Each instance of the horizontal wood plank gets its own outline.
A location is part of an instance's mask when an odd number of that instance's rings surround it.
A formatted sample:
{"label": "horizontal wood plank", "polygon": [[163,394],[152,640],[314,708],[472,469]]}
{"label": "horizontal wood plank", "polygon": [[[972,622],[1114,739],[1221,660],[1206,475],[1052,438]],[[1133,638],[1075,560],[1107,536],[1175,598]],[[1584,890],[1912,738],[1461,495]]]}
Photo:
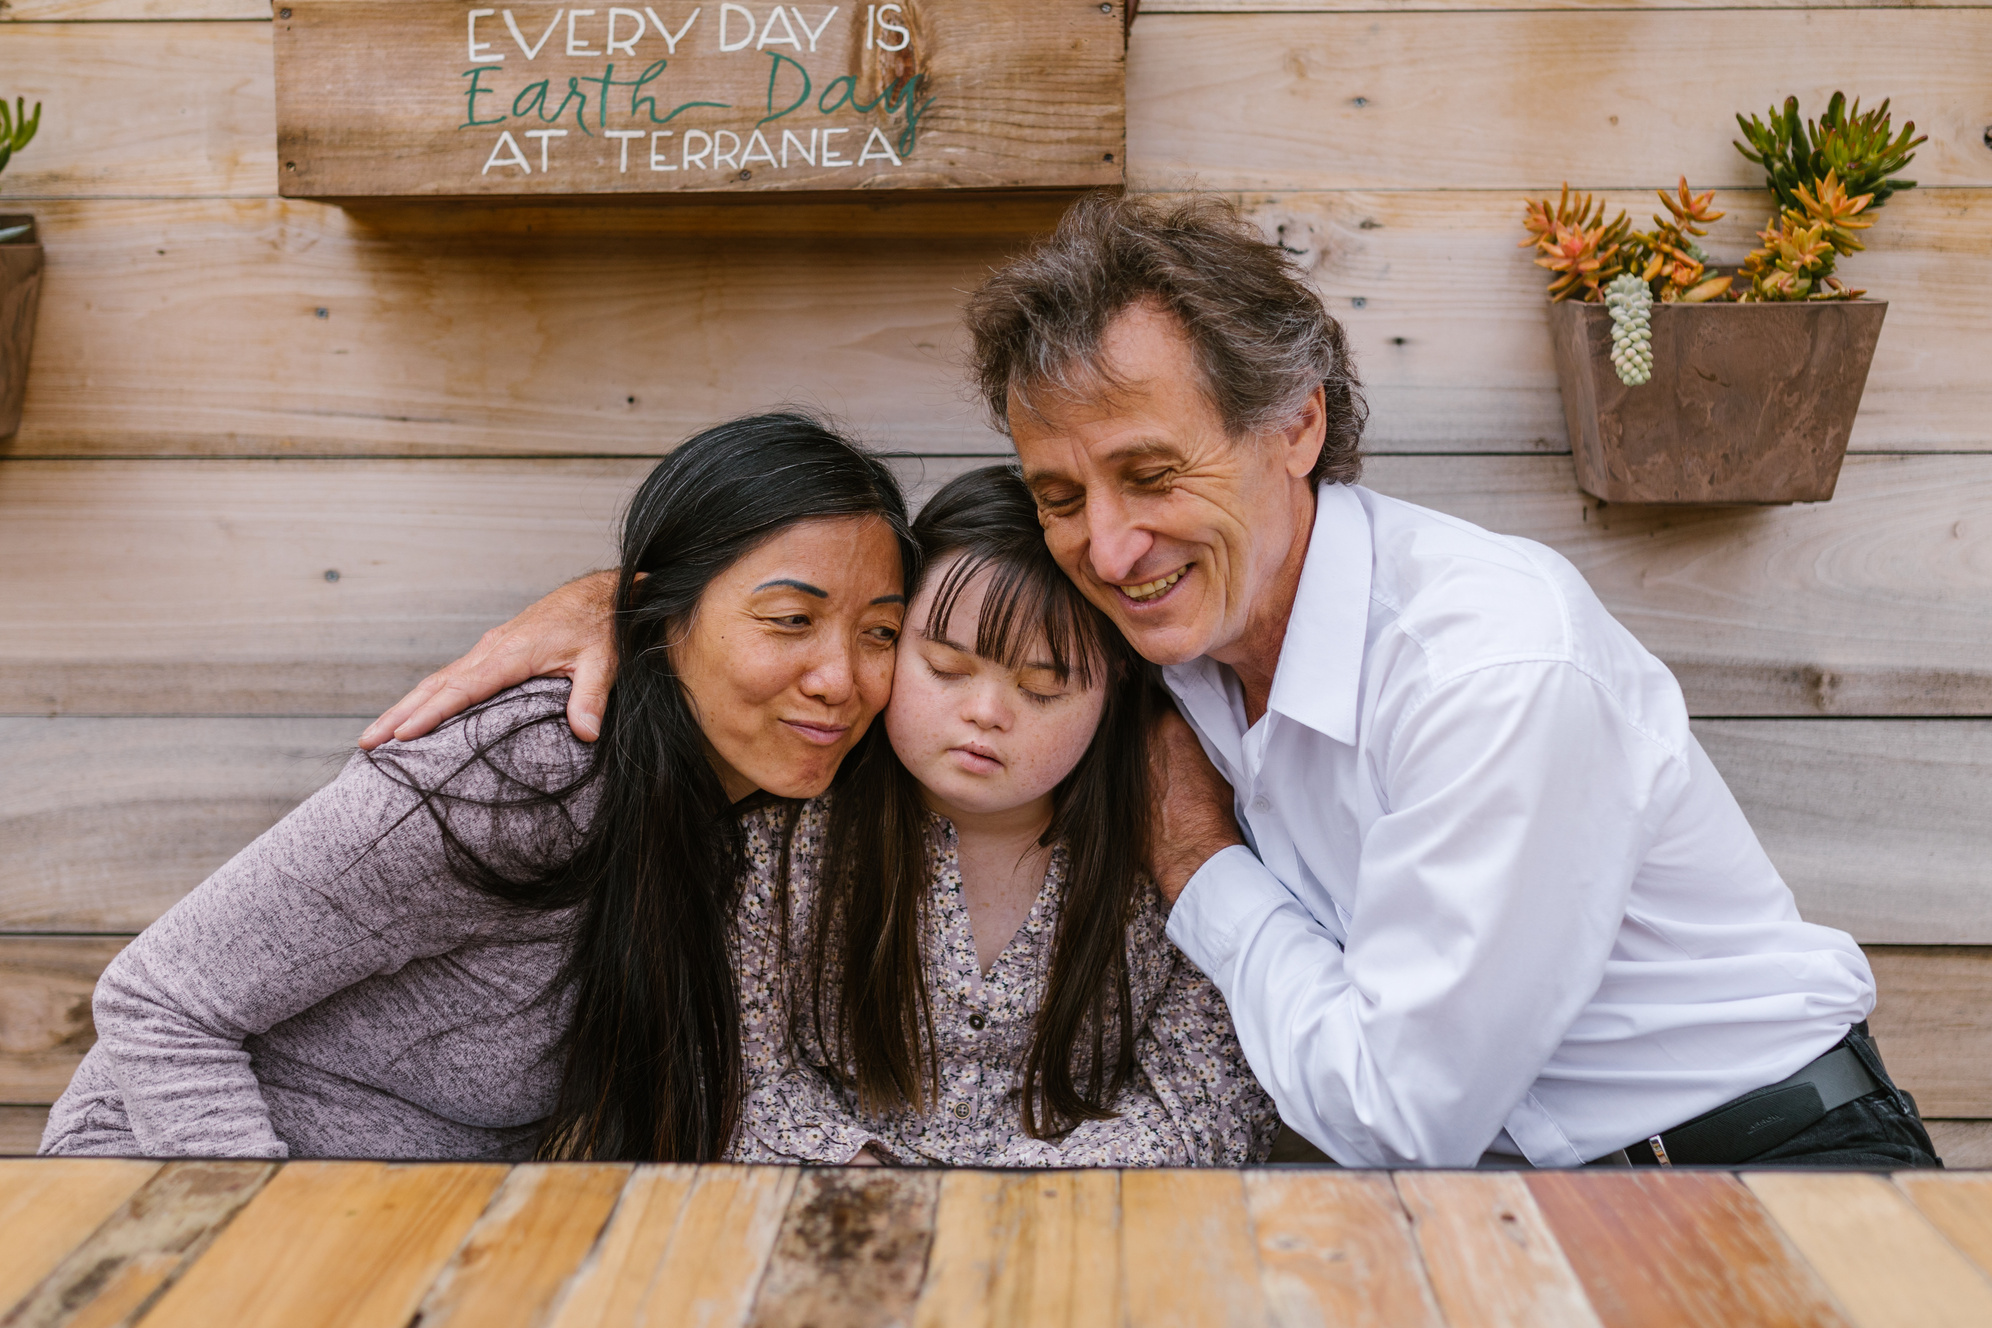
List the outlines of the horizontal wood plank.
{"label": "horizontal wood plank", "polygon": [[1892,1076],[1915,1097],[1920,1113],[1939,1118],[1992,1118],[1992,946],[1929,947],[1868,946],[1866,950],[1880,993],[1870,1024]]}
{"label": "horizontal wood plank", "polygon": [[[1372,411],[1365,443],[1375,451],[1566,451],[1569,444],[1551,347],[1545,274],[1520,247],[1521,192],[1351,190],[1239,197],[1268,236],[1290,251],[1349,335]],[[1992,346],[1992,308],[1975,293],[1992,285],[1992,192],[1974,189],[1915,190],[1892,199],[1867,236],[1868,249],[1843,261],[1842,274],[1889,305],[1854,427],[1850,450],[1992,450],[1992,377],[1982,371],[1987,346]],[[1723,190],[1716,203],[1725,213],[1705,242],[1719,261],[1741,262],[1770,211],[1769,194],[1759,189]],[[1653,191],[1608,191],[1599,196],[1644,227],[1661,207]]]}
{"label": "horizontal wood plank", "polygon": [[1925,1123],[1938,1153],[1948,1167],[1985,1169],[1992,1170],[1992,1120],[1978,1119],[1947,1119],[1927,1118]]}
{"label": "horizontal wood plank", "polygon": [[1511,1172],[1450,1173],[1406,1171],[1392,1178],[1409,1216],[1436,1299],[1451,1328],[1603,1328],[1561,1246],[1521,1176]]}
{"label": "horizontal wood plank", "polygon": [[271,8],[267,0],[10,0],[0,11],[0,21],[116,22],[173,20],[190,21],[232,20],[270,22]]}
{"label": "horizontal wood plank", "polygon": [[52,1103],[66,1087],[76,1067],[95,1040],[90,1000],[98,975],[129,939],[122,937],[34,937],[0,936],[0,1101],[16,1104]]}
{"label": "horizontal wood plank", "polygon": [[1992,635],[1992,472],[1975,456],[1850,458],[1834,502],[1781,508],[1670,509],[1605,506],[1579,496],[1567,458],[1374,458],[1365,476],[1371,487],[1494,529],[1539,540],[1571,559],[1610,610],[1677,674],[1692,713],[1702,716],[1992,714],[1992,660],[1981,644]]}
{"label": "horizontal wood plank", "polygon": [[[338,772],[361,725],[355,718],[0,718],[0,744],[12,758],[0,770],[0,834],[13,849],[0,863],[0,932],[137,931]],[[1992,944],[1992,830],[1978,812],[1992,800],[1992,722],[1977,720],[1701,720],[1695,729],[1810,920],[1847,930],[1863,943]]]}
{"label": "horizontal wood plank", "polygon": [[[614,516],[649,462],[587,461],[0,462],[0,714],[266,714],[371,716],[421,676],[558,581],[609,560]],[[1374,488],[1549,544],[1574,560],[1611,610],[1680,676],[1693,713],[1707,716],[1992,714],[1992,578],[1992,459],[1978,456],[1853,458],[1834,502],[1801,508],[1668,510],[1601,507],[1576,492],[1568,458],[1374,458],[1368,477]],[[974,462],[943,459],[921,463],[928,483]]]}
{"label": "horizontal wood plank", "polygon": [[1008,445],[984,423],[957,370],[964,348],[958,305],[988,269],[1056,220],[1061,201],[1034,196],[1000,202],[967,200],[945,214],[935,203],[533,208],[436,204],[344,210],[306,201],[105,201],[38,204],[48,267],[23,420],[11,454],[661,453],[715,420],[791,402],[832,413],[883,444],[925,451],[999,451]]}
{"label": "horizontal wood plank", "polygon": [[1765,721],[1701,720],[1694,725],[1698,737],[1731,788],[1808,920],[1847,930],[1863,943],[1992,944],[1992,817],[1992,722],[1973,720],[1909,721]]}
{"label": "horizontal wood plank", "polygon": [[531,1328],[546,1321],[549,1308],[599,1238],[631,1175],[627,1164],[537,1164],[514,1168],[425,1296],[413,1321],[435,1328]]}
{"label": "horizontal wood plank", "polygon": [[47,1105],[0,1105],[0,1157],[19,1156],[31,1156],[37,1153],[49,1112]]}
{"label": "horizontal wood plank", "polygon": [[12,203],[41,198],[275,194],[277,169],[270,25],[266,23],[47,23],[8,25],[7,93],[45,106],[39,135],[6,168],[6,191]]}
{"label": "horizontal wood plank", "polygon": [[[1953,1121],[1951,1137],[1973,1157],[1992,1144],[1971,1122],[1992,1119],[1992,946],[1872,946],[1865,949],[1876,976],[1880,998],[1870,1022],[1894,1078],[1914,1095],[1926,1116]],[[24,1105],[50,1102],[59,1095],[94,1039],[89,1000],[98,974],[129,938],[115,937],[0,935],[0,1101]],[[39,1121],[14,1127],[39,1138]]]}
{"label": "horizontal wood plank", "polygon": [[359,724],[348,719],[0,719],[0,831],[9,851],[0,858],[0,931],[137,931],[336,773],[350,754]]}
{"label": "horizontal wood plank", "polygon": [[[923,451],[1003,451],[967,388],[959,303],[989,269],[1056,222],[1064,197],[829,203],[566,207],[428,204],[343,210],[298,200],[76,200],[37,204],[49,265],[25,407],[11,455],[653,453],[711,420],[792,400],[826,408],[888,445]],[[1517,247],[1519,194],[1359,192],[1240,196],[1249,214],[1295,255],[1349,334],[1372,407],[1367,443],[1376,452],[1567,451],[1540,272]],[[1981,368],[1992,311],[1975,293],[1992,284],[1992,190],[1929,190],[1900,195],[1845,273],[1891,303],[1853,436],[1853,450],[1992,450],[1992,388]],[[1768,195],[1736,191],[1708,243],[1731,260],[1746,252]],[[1617,192],[1609,198],[1642,219],[1658,205],[1651,193]]]}
{"label": "horizontal wood plank", "polygon": [[[1896,111],[1930,135],[1908,175],[1926,186],[1992,186],[1992,158],[1982,143],[1989,105],[1982,71],[1992,48],[1992,13],[1984,9],[1817,9],[1787,21],[1746,9],[1705,11],[1687,20],[1654,11],[1286,14],[1152,14],[1136,23],[1128,54],[1130,183],[1140,188],[1179,188],[1187,179],[1215,189],[1544,189],[1567,179],[1583,187],[1667,186],[1684,172],[1702,188],[1760,186],[1762,173],[1733,150],[1734,112],[1760,113],[1792,94],[1816,109],[1838,88],[1872,103],[1893,95]],[[1680,96],[1679,69],[1694,68],[1695,96]],[[1765,41],[1766,24],[1779,29],[1782,40]]]}

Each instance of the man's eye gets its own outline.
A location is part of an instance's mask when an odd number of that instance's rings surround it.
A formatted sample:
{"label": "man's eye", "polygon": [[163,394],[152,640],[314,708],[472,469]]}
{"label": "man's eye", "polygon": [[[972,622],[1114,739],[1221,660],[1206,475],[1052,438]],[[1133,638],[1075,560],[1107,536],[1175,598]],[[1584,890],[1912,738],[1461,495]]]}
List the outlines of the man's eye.
{"label": "man's eye", "polygon": [[1047,492],[1038,494],[1037,501],[1042,512],[1057,513],[1075,507],[1081,500],[1082,494],[1068,492]]}
{"label": "man's eye", "polygon": [[1171,477],[1172,472],[1166,468],[1140,473],[1133,476],[1133,482],[1142,487],[1152,488],[1164,486]]}

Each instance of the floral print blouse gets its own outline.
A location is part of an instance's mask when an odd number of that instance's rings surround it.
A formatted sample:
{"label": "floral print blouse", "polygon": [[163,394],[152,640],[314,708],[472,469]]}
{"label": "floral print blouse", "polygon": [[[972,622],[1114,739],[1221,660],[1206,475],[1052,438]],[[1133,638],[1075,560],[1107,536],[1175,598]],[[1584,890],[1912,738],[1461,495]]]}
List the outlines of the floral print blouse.
{"label": "floral print blouse", "polygon": [[[933,817],[935,851],[924,953],[942,1079],[935,1108],[867,1118],[824,1070],[827,1059],[807,1021],[787,1014],[807,1008],[806,944],[790,941],[785,962],[778,877],[786,812],[769,808],[747,819],[748,867],[737,937],[748,1089],[741,1127],[727,1156],[741,1162],[844,1164],[866,1147],[899,1165],[1018,1167],[1235,1166],[1265,1159],[1279,1125],[1278,1113],[1245,1061],[1220,992],[1167,940],[1158,896],[1150,889],[1127,934],[1129,978],[1137,1029],[1136,1068],[1105,1120],[1086,1120],[1055,1140],[1034,1139],[1023,1130],[1021,1080],[1063,893],[1066,853],[1057,848],[1033,909],[986,975],[980,971],[950,823]],[[824,798],[799,812],[790,867],[789,938],[810,935],[827,818]]]}

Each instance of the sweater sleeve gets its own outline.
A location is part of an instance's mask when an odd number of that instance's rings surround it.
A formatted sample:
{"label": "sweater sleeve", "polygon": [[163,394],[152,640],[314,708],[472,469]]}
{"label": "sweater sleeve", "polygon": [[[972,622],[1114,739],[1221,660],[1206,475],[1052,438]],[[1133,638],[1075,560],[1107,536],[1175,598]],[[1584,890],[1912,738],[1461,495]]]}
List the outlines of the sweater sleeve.
{"label": "sweater sleeve", "polygon": [[559,722],[564,686],[532,683],[426,738],[351,758],[338,778],[287,816],[161,917],[113,961],[98,984],[93,1006],[100,1047],[140,1152],[150,1156],[284,1157],[288,1149],[274,1131],[243,1043],[348,986],[462,945],[508,913],[507,905],[458,881],[442,829],[413,786],[444,792],[434,801],[457,842],[500,871],[516,872],[556,862],[572,852],[581,798],[559,805],[520,806],[527,789],[564,787],[585,769],[586,753]]}

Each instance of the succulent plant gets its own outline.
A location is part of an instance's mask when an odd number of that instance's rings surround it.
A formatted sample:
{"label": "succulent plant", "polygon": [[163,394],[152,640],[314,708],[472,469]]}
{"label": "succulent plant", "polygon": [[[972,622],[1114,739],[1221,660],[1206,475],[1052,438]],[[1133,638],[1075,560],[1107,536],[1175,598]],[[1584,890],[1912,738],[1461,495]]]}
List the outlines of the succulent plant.
{"label": "succulent plant", "polygon": [[1718,297],[1730,288],[1731,277],[1706,275],[1711,258],[1693,239],[1707,233],[1707,225],[1727,215],[1713,209],[1714,191],[1693,195],[1684,176],[1680,178],[1677,195],[1658,190],[1658,195],[1669,215],[1654,214],[1654,231],[1629,233],[1627,240],[1628,264],[1649,286],[1650,292],[1663,302],[1702,302]]}
{"label": "succulent plant", "polygon": [[0,100],[0,172],[4,170],[12,155],[24,148],[34,137],[39,128],[42,106],[37,102],[31,117],[26,109],[24,98],[18,98],[11,113],[4,100]]}
{"label": "succulent plant", "polygon": [[1650,380],[1653,364],[1651,333],[1652,292],[1646,281],[1628,272],[1614,278],[1603,297],[1612,319],[1610,360],[1619,379],[1630,387],[1642,385]]}
{"label": "succulent plant", "polygon": [[1831,170],[1822,181],[1796,190],[1797,206],[1783,208],[1757,237],[1763,243],[1749,254],[1739,274],[1749,285],[1737,298],[1751,302],[1856,298],[1866,292],[1848,287],[1832,274],[1837,257],[1862,250],[1863,246],[1853,233],[1871,227],[1872,220],[1861,215],[1871,204],[1871,195],[1850,196]]}
{"label": "succulent plant", "polygon": [[1566,183],[1554,207],[1547,199],[1526,201],[1524,224],[1530,235],[1517,246],[1537,248],[1536,264],[1556,274],[1548,290],[1554,302],[1576,295],[1580,300],[1595,301],[1602,298],[1600,284],[1624,271],[1627,263],[1621,248],[1631,226],[1624,211],[1607,223],[1605,205],[1586,194],[1573,199]]}
{"label": "succulent plant", "polygon": [[1737,120],[1747,142],[1734,143],[1741,154],[1764,167],[1768,184],[1780,210],[1800,208],[1800,189],[1814,188],[1831,173],[1853,194],[1871,194],[1875,208],[1884,205],[1894,192],[1915,187],[1915,181],[1889,179],[1913,161],[1915,148],[1928,138],[1916,135],[1913,120],[1892,136],[1888,101],[1863,114],[1856,99],[1850,108],[1843,93],[1835,91],[1818,122],[1801,121],[1797,97],[1788,97],[1782,111],[1772,106],[1765,121],[1738,114]]}

